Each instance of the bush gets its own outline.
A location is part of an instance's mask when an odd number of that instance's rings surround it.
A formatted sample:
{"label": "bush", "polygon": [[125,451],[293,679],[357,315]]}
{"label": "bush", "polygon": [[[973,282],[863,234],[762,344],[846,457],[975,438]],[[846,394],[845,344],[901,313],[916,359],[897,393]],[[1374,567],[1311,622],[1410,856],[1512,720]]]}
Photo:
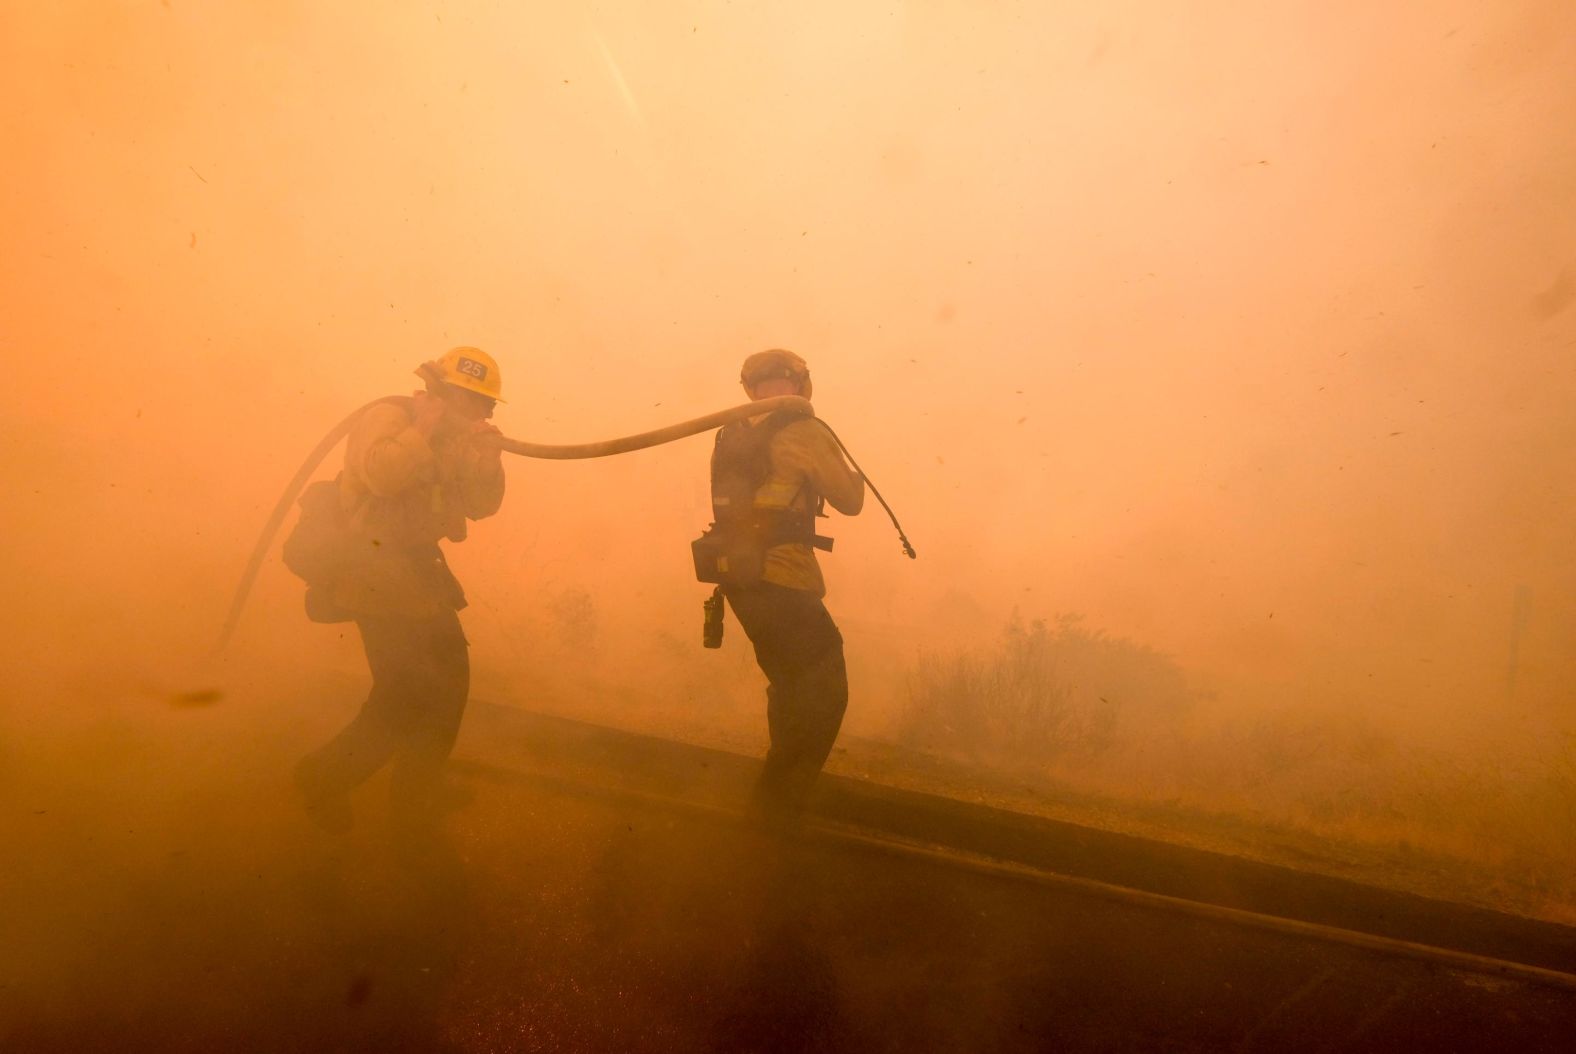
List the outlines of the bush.
{"label": "bush", "polygon": [[1097,755],[1113,747],[1123,721],[1135,717],[1175,716],[1189,701],[1185,678],[1173,662],[1153,649],[1084,628],[1080,615],[1060,615],[1052,628],[1039,618],[1026,624],[1015,613],[996,649],[984,654],[963,653],[942,657],[922,655],[906,680],[907,696],[899,722],[898,736],[908,744],[935,752],[1020,764],[1034,764],[1068,754]]}

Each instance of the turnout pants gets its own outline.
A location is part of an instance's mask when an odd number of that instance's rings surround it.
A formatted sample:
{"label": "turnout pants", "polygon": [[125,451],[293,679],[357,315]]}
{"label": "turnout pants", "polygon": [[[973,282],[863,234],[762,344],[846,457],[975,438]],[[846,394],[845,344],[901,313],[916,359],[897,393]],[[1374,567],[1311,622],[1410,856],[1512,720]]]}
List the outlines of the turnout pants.
{"label": "turnout pants", "polygon": [[326,797],[350,791],[392,761],[391,804],[398,810],[430,807],[445,762],[455,742],[468,696],[469,680],[468,647],[457,614],[451,611],[429,619],[358,615],[357,620],[373,680],[371,691],[356,717],[338,735],[304,761],[303,770],[314,796]]}
{"label": "turnout pants", "polygon": [[798,812],[802,807],[835,742],[847,705],[848,689],[842,637],[819,596],[766,582],[747,588],[725,588],[724,594],[754,648],[758,664],[768,679],[767,706],[770,746],[755,793],[755,805],[767,812]]}

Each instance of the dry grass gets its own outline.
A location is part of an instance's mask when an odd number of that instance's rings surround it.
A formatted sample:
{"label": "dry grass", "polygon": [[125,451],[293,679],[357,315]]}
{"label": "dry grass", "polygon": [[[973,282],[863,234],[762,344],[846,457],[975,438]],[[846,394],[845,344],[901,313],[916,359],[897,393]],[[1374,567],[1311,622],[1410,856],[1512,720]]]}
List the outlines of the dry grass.
{"label": "dry grass", "polygon": [[983,774],[1041,786],[1045,791],[1089,794],[1152,820],[1162,815],[1184,835],[1208,830],[1241,852],[1255,853],[1267,847],[1339,870],[1362,869],[1375,881],[1392,881],[1430,894],[1474,901],[1570,922],[1576,912],[1576,734],[1518,754],[1476,746],[1453,752],[1423,748],[1374,721],[1361,706],[1268,709],[1222,703],[1191,690],[1181,669],[1151,648],[1089,630],[1075,617],[1062,617],[1051,624],[1013,620],[993,650],[923,656],[911,670],[895,737],[903,746],[963,762]]}

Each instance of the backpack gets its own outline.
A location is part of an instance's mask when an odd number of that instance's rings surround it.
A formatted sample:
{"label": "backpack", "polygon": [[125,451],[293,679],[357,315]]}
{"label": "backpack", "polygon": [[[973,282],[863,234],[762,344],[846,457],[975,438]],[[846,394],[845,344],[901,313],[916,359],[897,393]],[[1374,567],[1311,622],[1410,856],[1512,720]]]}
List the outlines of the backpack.
{"label": "backpack", "polygon": [[[341,473],[330,480],[321,480],[307,485],[299,499],[300,514],[295,525],[283,542],[281,555],[286,567],[308,585],[305,601],[307,615],[312,621],[326,623],[352,622],[354,615],[332,603],[332,593],[340,577],[363,552],[364,548],[352,528],[342,502]],[[377,401],[398,405],[412,415],[411,398],[396,396]]]}
{"label": "backpack", "polygon": [[777,545],[796,543],[831,549],[831,540],[815,535],[812,513],[786,509],[756,509],[754,496],[770,474],[770,444],[777,432],[805,415],[792,411],[777,411],[756,425],[742,420],[718,430],[711,461],[711,481],[713,522],[691,546],[696,575],[701,582],[741,588],[756,585],[763,577],[766,551]]}
{"label": "backpack", "polygon": [[306,609],[311,621],[329,623],[350,621],[353,616],[335,605],[332,600],[333,587],[355,552],[353,533],[341,500],[339,476],[331,480],[321,480],[308,485],[299,499],[300,514],[295,525],[282,544],[282,558],[287,568],[307,584]]}

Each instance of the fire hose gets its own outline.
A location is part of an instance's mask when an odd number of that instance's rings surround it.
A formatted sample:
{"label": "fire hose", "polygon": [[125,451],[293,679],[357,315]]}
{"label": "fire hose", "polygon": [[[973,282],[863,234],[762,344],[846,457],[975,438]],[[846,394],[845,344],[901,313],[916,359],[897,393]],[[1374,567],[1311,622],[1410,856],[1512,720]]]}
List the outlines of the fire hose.
{"label": "fire hose", "polygon": [[[811,402],[798,396],[779,396],[758,400],[643,433],[603,441],[564,445],[542,444],[501,437],[494,439],[504,451],[529,458],[559,460],[599,458],[634,451],[668,443],[741,420],[781,410],[791,410],[814,417]],[[221,651],[229,642],[263,563],[284,520],[324,458],[350,433],[362,415],[380,404],[404,402],[405,397],[383,397],[358,408],[327,432],[305,459],[284,490],[265,525],[245,567],[224,624],[217,648]],[[893,514],[872,484],[871,488],[897,528],[906,555],[913,559],[916,555]],[[443,383],[428,363],[415,372],[435,385]],[[852,457],[835,434],[828,431],[852,463]]]}

